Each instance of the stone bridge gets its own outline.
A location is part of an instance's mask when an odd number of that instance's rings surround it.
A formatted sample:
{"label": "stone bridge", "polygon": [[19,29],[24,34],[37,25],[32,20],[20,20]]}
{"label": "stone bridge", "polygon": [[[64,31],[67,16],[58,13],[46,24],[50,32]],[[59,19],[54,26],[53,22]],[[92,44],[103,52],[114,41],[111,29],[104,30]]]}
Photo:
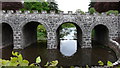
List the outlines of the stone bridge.
{"label": "stone bridge", "polygon": [[102,42],[104,43],[108,41],[110,40],[108,39],[113,39],[113,40],[120,37],[119,25],[120,21],[120,15],[115,16],[114,14],[107,15],[104,13],[101,14],[95,13],[92,15],[88,13],[84,14],[77,13],[73,13],[70,11],[67,13],[59,12],[57,15],[56,13],[51,11],[51,13],[46,13],[46,11],[42,11],[41,13],[38,13],[38,11],[33,11],[33,13],[30,13],[30,11],[20,12],[22,11],[17,11],[13,12],[12,10],[4,11],[0,11],[1,16],[0,21],[2,26],[0,34],[2,38],[1,46],[5,46],[13,43],[14,49],[22,49],[33,43],[37,41],[37,27],[40,23],[41,24],[46,28],[47,34],[47,48],[50,49],[55,49],[58,47],[59,37],[59,27],[64,23],[68,23],[68,22],[72,23],[76,26],[77,30],[77,36],[78,40],[77,40],[79,43],[81,48],[92,48],[92,44],[91,46],[92,41],[92,37],[91,33],[94,28],[96,33],[95,37],[95,40],[99,41],[97,42]]}

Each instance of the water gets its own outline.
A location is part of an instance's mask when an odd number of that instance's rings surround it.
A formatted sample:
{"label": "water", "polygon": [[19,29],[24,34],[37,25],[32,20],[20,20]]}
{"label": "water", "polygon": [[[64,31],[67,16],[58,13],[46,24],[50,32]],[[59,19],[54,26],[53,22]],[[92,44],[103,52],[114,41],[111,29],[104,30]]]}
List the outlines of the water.
{"label": "water", "polygon": [[76,28],[68,28],[65,30],[66,29],[61,29],[63,30],[59,33],[61,34],[65,34],[61,39],[63,40],[60,40],[60,52],[65,56],[72,56],[76,51],[77,53],[77,40],[73,40],[76,39]]}
{"label": "water", "polygon": [[75,40],[61,40],[60,52],[65,56],[72,56],[76,51],[77,53],[77,41]]}
{"label": "water", "polygon": [[94,65],[98,65],[98,61],[100,60],[104,62],[105,64],[108,61],[115,62],[117,59],[115,54],[111,49],[104,47],[102,46],[104,45],[96,44],[92,44],[95,46],[91,49],[81,49],[80,47],[76,47],[80,45],[77,44],[77,40],[73,40],[76,39],[77,39],[76,36],[76,30],[74,28],[70,28],[70,30],[69,28],[67,32],[66,30],[68,29],[63,30],[59,33],[61,34],[63,33],[62,37],[59,39],[61,39],[60,42],[60,49],[51,50],[47,50],[46,47],[46,42],[40,42],[32,44],[28,47],[22,50],[13,50],[13,47],[11,46],[7,47],[3,49],[2,50],[2,58],[4,59],[8,59],[12,56],[11,53],[13,51],[17,51],[23,55],[24,59],[26,59],[30,61],[30,63],[34,63],[36,58],[36,57],[41,56],[42,61],[41,64],[42,66],[46,64],[47,60],[48,61],[58,60],[59,62],[58,66],[77,66]]}

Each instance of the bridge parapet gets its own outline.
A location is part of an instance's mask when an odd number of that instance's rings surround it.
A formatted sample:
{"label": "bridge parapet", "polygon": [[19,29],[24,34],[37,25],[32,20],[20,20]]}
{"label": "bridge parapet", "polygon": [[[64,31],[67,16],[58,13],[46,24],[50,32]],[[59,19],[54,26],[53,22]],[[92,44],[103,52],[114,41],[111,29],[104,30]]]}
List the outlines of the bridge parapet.
{"label": "bridge parapet", "polygon": [[[95,13],[91,14],[87,12],[83,14],[81,13],[76,13],[78,12],[74,13],[72,11],[68,11],[68,13],[64,13],[63,11],[59,11],[58,13],[55,13],[55,11],[50,11],[50,13],[47,13],[47,11],[43,11],[39,12],[38,10],[31,10],[33,11],[27,10],[23,11],[19,10],[13,11],[15,10],[2,10],[2,13],[5,14],[52,14],[65,15],[86,15],[90,16],[88,15],[93,16],[97,16],[95,15],[100,16],[117,16],[114,14],[111,14],[107,15],[107,13],[100,13],[102,14],[98,13]],[[118,16],[120,16],[120,14],[117,15]]]}

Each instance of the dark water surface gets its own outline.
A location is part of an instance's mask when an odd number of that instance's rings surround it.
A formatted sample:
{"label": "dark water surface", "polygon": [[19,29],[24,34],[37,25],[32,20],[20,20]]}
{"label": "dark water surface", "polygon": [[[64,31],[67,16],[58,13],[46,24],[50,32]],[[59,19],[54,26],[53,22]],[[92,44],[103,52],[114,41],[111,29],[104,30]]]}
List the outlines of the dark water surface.
{"label": "dark water surface", "polygon": [[57,65],[62,66],[71,66],[73,65],[78,66],[93,65],[98,65],[97,61],[98,62],[100,60],[104,62],[105,64],[109,59],[109,61],[114,62],[117,60],[115,53],[111,50],[107,48],[95,47],[91,49],[84,49],[78,48],[77,52],[73,55],[68,57],[69,56],[64,56],[60,51],[59,49],[53,50],[47,50],[45,46],[43,44],[45,43],[40,43],[36,44],[33,44],[23,50],[13,50],[11,46],[7,47],[3,49],[2,50],[2,58],[4,59],[8,59],[12,56],[11,53],[13,51],[17,51],[23,55],[24,59],[26,59],[30,61],[31,63],[35,62],[35,60],[37,56],[41,56],[42,61],[41,65],[43,65],[48,61],[58,60],[59,62],[59,64]]}
{"label": "dark water surface", "polygon": [[50,50],[48,50],[46,46],[47,46],[46,42],[43,42],[35,43],[22,50],[13,50],[13,47],[11,46],[7,47],[2,49],[2,58],[5,59],[9,59],[12,55],[12,51],[17,51],[23,55],[24,59],[26,59],[30,61],[30,63],[34,63],[36,58],[36,57],[41,56],[42,61],[41,64],[42,66],[46,64],[47,60],[48,61],[58,60],[59,62],[58,66],[77,66],[94,65],[98,65],[98,61],[100,60],[104,62],[105,64],[108,61],[115,62],[117,59],[115,53],[110,49],[99,44],[95,44],[91,45],[94,47],[91,49],[81,49],[77,43],[77,40],[74,39],[78,39],[76,37],[76,30],[75,28],[71,28],[66,31],[67,30],[63,30],[60,34],[63,34],[60,41],[60,49]]}

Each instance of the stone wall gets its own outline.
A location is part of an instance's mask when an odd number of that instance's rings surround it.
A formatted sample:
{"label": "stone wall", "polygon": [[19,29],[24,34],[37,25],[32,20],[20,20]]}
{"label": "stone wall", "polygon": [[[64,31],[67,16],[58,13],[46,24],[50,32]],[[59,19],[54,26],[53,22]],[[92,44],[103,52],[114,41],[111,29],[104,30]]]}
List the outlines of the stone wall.
{"label": "stone wall", "polygon": [[[107,15],[104,13],[100,14],[96,13],[92,15],[91,15],[88,13],[84,14],[76,13],[77,14],[70,12],[70,11],[66,14],[62,12],[61,12],[57,14],[55,12],[47,13],[45,12],[47,11],[42,11],[42,13],[38,13],[38,11],[33,11],[35,12],[31,13],[29,11],[25,11],[23,14],[21,11],[16,11],[15,13],[12,11],[3,11],[0,14],[2,17],[1,19],[0,17],[0,22],[3,23],[7,23],[10,27],[10,28],[3,28],[3,30],[1,24],[0,27],[0,38],[3,37],[2,39],[5,39],[5,40],[6,42],[0,40],[0,44],[4,43],[4,45],[9,45],[13,40],[14,48],[15,49],[22,49],[35,42],[36,42],[36,28],[38,24],[41,24],[46,28],[47,32],[47,49],[57,49],[58,47],[58,41],[59,43],[58,36],[58,28],[64,23],[70,22],[74,24],[77,28],[77,29],[82,31],[77,31],[78,33],[78,37],[80,37],[78,40],[81,46],[79,47],[84,48],[92,48],[91,42],[92,44],[91,38],[92,40],[91,34],[92,30],[98,25],[102,25],[106,27],[105,29],[108,29],[108,40],[109,42],[109,39],[113,39],[120,38],[120,14],[117,16],[116,16],[113,14]],[[111,42],[109,43],[109,47],[115,51],[118,58],[117,64],[118,63],[120,63],[120,45],[115,45],[115,43]],[[87,54],[87,50],[86,49],[86,53],[84,51],[83,53],[88,55],[90,55],[91,54]],[[101,32],[105,34],[106,32],[99,31],[101,34]],[[89,63],[92,60],[88,60]],[[6,41],[6,38],[7,39],[9,40]],[[84,56],[83,54],[83,58],[84,60]],[[13,37],[10,36],[14,35],[13,36]],[[54,56],[56,55],[54,54],[53,54]],[[107,38],[103,38],[106,39],[107,39]],[[90,58],[92,57],[87,57]],[[3,32],[3,36],[2,34]],[[11,27],[11,30],[10,29]],[[80,36],[81,34],[81,37]]]}
{"label": "stone wall", "polygon": [[120,13],[118,16],[118,33],[120,39]]}
{"label": "stone wall", "polygon": [[[31,30],[33,29],[37,27],[38,26],[30,26],[28,29],[24,30],[24,26],[31,23],[32,22],[37,22],[45,27],[47,31],[47,48],[50,49],[56,49],[58,47],[57,44],[58,43],[57,36],[57,31],[58,27],[64,23],[70,22],[76,24],[74,25],[79,26],[76,28],[80,28],[82,32],[82,37],[81,48],[92,48],[91,41],[91,33],[95,26],[99,25],[103,25],[106,26],[109,32],[108,38],[111,39],[116,39],[120,33],[120,31],[118,32],[119,25],[118,18],[119,16],[115,16],[114,14],[108,15],[107,15],[104,13],[100,14],[96,13],[92,15],[91,15],[88,13],[84,14],[76,13],[77,14],[70,12],[70,11],[66,14],[62,12],[57,13],[59,14],[54,13],[56,12],[46,13],[46,11],[42,11],[42,13],[38,13],[38,11],[33,11],[35,12],[31,13],[29,11],[25,11],[23,14],[21,11],[16,11],[15,13],[12,11],[3,11],[2,16],[2,22],[5,22],[9,24],[13,30],[13,34],[14,46],[15,49],[22,49],[26,47],[27,47],[28,44],[32,44],[29,42],[35,42],[36,36],[34,32],[36,32],[35,30]],[[30,36],[31,38],[25,42],[26,39],[24,39],[29,37]]]}

